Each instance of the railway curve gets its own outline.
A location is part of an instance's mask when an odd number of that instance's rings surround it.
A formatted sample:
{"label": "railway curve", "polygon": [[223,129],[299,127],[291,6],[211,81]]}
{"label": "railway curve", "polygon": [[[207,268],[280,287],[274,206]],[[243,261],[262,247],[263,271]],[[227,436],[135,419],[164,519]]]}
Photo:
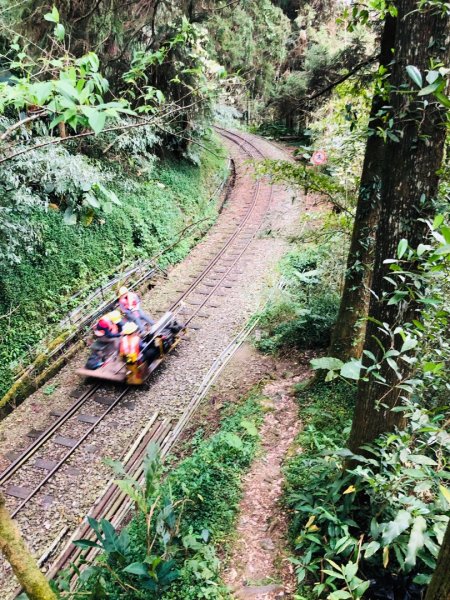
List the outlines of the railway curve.
{"label": "railway curve", "polygon": [[[79,524],[109,478],[108,470],[101,461],[102,457],[122,458],[131,444],[152,423],[147,435],[159,435],[160,444],[176,429],[176,424],[210,366],[258,306],[266,288],[273,282],[276,263],[287,247],[286,236],[295,231],[295,217],[300,213],[300,204],[292,202],[292,192],[271,186],[267,180],[255,179],[251,162],[267,158],[286,158],[282,150],[255,136],[218,128],[234,162],[236,171],[234,184],[228,201],[210,232],[182,263],[172,269],[167,280],[161,283],[143,303],[156,316],[169,308],[181,315],[190,328],[190,335],[152,378],[147,389],[133,390],[105,385],[76,385],[72,372],[86,359],[79,355],[54,380],[55,393],[47,397],[40,391],[32,396],[0,425],[2,448],[0,455],[0,489],[5,493],[9,507],[35,554],[50,565],[52,556]],[[6,564],[0,564],[0,589],[5,599],[14,597],[15,582]]]}

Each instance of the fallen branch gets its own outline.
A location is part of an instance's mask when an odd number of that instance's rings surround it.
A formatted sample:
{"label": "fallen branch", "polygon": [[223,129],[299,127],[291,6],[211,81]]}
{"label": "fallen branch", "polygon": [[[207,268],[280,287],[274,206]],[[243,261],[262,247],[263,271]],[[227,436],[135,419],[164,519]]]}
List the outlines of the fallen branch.
{"label": "fallen branch", "polygon": [[28,123],[38,119],[45,115],[48,111],[44,109],[36,113],[17,122],[5,130],[0,137],[0,141],[4,140],[12,134],[15,130]]}

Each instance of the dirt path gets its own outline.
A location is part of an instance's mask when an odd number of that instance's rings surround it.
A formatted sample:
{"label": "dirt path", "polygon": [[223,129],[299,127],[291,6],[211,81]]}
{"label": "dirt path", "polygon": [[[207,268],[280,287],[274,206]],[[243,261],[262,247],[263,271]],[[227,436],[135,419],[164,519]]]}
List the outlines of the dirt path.
{"label": "dirt path", "polygon": [[262,452],[260,458],[254,462],[244,481],[244,495],[240,508],[240,515],[236,532],[236,542],[228,562],[229,566],[224,575],[224,579],[231,589],[235,598],[240,599],[253,598],[257,600],[266,600],[278,598],[292,598],[295,588],[295,578],[286,557],[287,533],[287,522],[280,504],[283,478],[282,473],[282,466],[290,447],[301,427],[298,417],[298,408],[294,400],[293,385],[309,376],[308,362],[304,364],[290,364],[294,371],[286,380],[279,377],[265,385],[264,390],[266,414],[260,433],[262,442]]}

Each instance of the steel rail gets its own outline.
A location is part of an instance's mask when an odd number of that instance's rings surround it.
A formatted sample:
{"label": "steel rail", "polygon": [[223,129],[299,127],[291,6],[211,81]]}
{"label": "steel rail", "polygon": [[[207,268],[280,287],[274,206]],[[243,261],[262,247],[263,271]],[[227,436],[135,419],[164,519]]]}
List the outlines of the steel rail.
{"label": "steel rail", "polygon": [[[206,297],[195,310],[194,312],[185,323],[186,326],[192,321],[209,300],[222,285],[224,280],[227,278],[249,247],[262,225],[264,217],[270,205],[273,195],[273,188],[271,185],[266,209],[259,225],[232,263]],[[228,134],[229,132],[221,133],[222,137],[226,137],[232,141],[235,141],[233,136],[243,140],[242,147],[244,142],[256,149],[257,152],[262,156],[264,156],[262,152],[253,144],[247,140],[236,134]],[[243,223],[242,228],[244,227],[246,222],[251,215],[255,206],[256,206],[257,197],[260,191],[260,185],[259,185],[255,194],[254,202],[250,211],[247,215],[244,223]]]}
{"label": "steel rail", "polygon": [[73,404],[48,428],[14,461],[4,470],[0,474],[0,485],[4,485],[22,466],[26,462],[50,439],[55,432],[73,416],[100,387],[100,384],[94,384]]}
{"label": "steel rail", "polygon": [[[157,413],[155,413],[146,427],[122,461],[127,474],[137,479],[141,477],[143,470],[143,459],[150,441],[162,445],[172,429],[170,420],[156,421]],[[119,525],[117,518],[119,514],[125,514],[133,503],[129,498],[126,493],[122,491],[116,483],[118,477],[113,477],[108,483],[99,499],[90,509],[88,516],[97,519],[104,518],[110,520],[114,526]],[[51,566],[47,574],[48,579],[53,579],[58,573],[62,569],[73,563],[84,551],[80,548],[73,545],[73,541],[82,538],[92,539],[92,531],[86,517],[83,522],[72,534],[59,555]],[[91,551],[87,551],[84,556],[86,560]]]}
{"label": "steel rail", "polygon": [[[141,446],[146,450],[148,444],[161,425],[156,422],[159,412],[155,412],[135,441],[121,459],[128,474],[133,475],[132,470],[137,462],[143,459],[144,452],[137,452]],[[89,530],[87,519],[84,519],[83,523],[70,535],[69,539],[46,575],[49,580],[53,579],[62,568],[69,562],[73,562],[83,550],[72,545],[73,541],[81,537],[85,537]],[[115,482],[115,476],[107,485],[99,498],[90,509],[88,516],[95,517],[103,514],[103,510],[114,493],[117,493],[118,488]],[[46,550],[38,562],[39,566],[46,564],[59,543],[64,539],[65,535],[61,536],[59,535]],[[19,585],[14,592],[16,597],[22,593],[22,589]]]}
{"label": "steel rail", "polygon": [[25,506],[42,488],[49,480],[67,461],[70,457],[81,445],[98,425],[115,407],[128,392],[130,388],[128,387],[122,391],[108,408],[103,413],[94,424],[93,423],[77,442],[58,462],[29,494],[22,502],[21,504],[12,511],[11,516],[15,517]]}
{"label": "steel rail", "polygon": [[[195,291],[217,263],[230,248],[235,239],[241,234],[252,214],[256,206],[261,189],[261,184],[258,179],[253,194],[253,200],[241,222],[234,232],[221,249],[189,286],[177,299],[168,310],[175,313],[181,308],[183,300],[188,296]],[[222,284],[247,249],[256,234],[256,231],[245,246],[244,249],[226,272],[205,299],[184,324],[186,326],[193,320],[208,301]],[[237,144],[235,137],[240,140],[238,147],[242,149],[245,143],[254,148],[261,156],[265,155],[251,142],[236,134],[227,135],[221,132],[222,136],[227,138]],[[154,341],[155,336],[146,343],[145,348],[149,346]],[[268,203],[269,207],[273,192],[272,187],[270,189],[270,197]],[[254,157],[249,151],[244,150],[249,156]],[[261,225],[257,228],[257,232]]]}
{"label": "steel rail", "polygon": [[[0,485],[4,485],[25,463],[29,461],[63,424],[67,422],[102,385],[96,384],[88,390],[35,441],[25,452],[0,474]],[[253,200],[239,225],[221,249],[214,257],[203,271],[171,307],[172,310],[181,305],[183,299],[197,288],[243,230],[257,205],[261,189],[261,182],[257,181],[253,191]],[[42,488],[67,461],[70,457],[81,445],[97,426],[115,407],[129,390],[128,386],[83,435],[46,476],[29,494],[13,512],[11,516],[16,516],[24,507]],[[262,220],[258,227],[232,264],[221,277],[219,281],[191,317],[188,322],[192,320],[219,288],[245,252],[261,226]],[[255,149],[259,155],[264,156],[262,152],[252,143],[238,135],[222,130],[221,135],[229,139],[250,156],[255,157],[249,151],[244,149],[245,144]],[[265,213],[270,204],[273,192],[271,187],[270,194]]]}
{"label": "steel rail", "polygon": [[[237,236],[241,233],[251,215],[256,203],[261,186],[260,181],[257,181],[252,204],[249,208],[243,220],[219,252],[215,256],[205,268],[190,285],[186,291],[182,293],[180,297],[173,303],[169,310],[172,311],[194,290],[214,267],[228,249]],[[241,147],[247,141],[243,140]]]}

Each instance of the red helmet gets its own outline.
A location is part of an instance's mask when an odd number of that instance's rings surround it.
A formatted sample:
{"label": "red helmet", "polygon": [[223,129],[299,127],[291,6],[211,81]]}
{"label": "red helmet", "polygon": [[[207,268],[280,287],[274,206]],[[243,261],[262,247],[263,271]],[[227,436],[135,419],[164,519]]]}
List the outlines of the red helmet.
{"label": "red helmet", "polygon": [[99,320],[97,326],[98,329],[102,329],[106,330],[110,328],[111,324],[107,319],[103,318]]}

